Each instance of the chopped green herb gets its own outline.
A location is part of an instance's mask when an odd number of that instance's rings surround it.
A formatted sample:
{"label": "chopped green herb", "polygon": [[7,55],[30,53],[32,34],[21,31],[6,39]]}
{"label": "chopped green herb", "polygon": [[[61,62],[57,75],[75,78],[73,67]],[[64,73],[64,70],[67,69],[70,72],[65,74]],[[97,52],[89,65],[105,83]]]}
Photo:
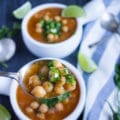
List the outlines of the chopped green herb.
{"label": "chopped green herb", "polygon": [[69,74],[69,70],[66,68],[64,68],[64,72],[66,76],[67,75]]}
{"label": "chopped green herb", "polygon": [[51,22],[50,25],[51,30],[53,28],[55,28],[55,26],[54,22]]}
{"label": "chopped green herb", "polygon": [[51,30],[50,28],[50,32],[54,34],[55,34],[57,33],[57,29],[56,28],[52,28]]}
{"label": "chopped green herb", "polygon": [[60,74],[58,69],[54,67],[50,67],[49,75],[50,79],[50,81],[54,83],[55,82],[57,82],[60,77]]}
{"label": "chopped green herb", "polygon": [[75,78],[72,74],[68,74],[66,77],[66,82],[69,83],[74,84],[76,82]]}
{"label": "chopped green herb", "polygon": [[42,33],[46,36],[51,33],[52,34],[60,35],[62,26],[62,23],[61,22],[57,22],[53,20],[50,20],[46,21],[42,19],[41,21],[40,19],[40,24],[43,29],[44,32]]}
{"label": "chopped green herb", "polygon": [[60,71],[61,75],[66,76],[69,74],[69,70],[68,69],[64,67],[65,68],[61,68]]}
{"label": "chopped green herb", "polygon": [[62,23],[60,22],[56,22],[55,24],[56,28],[60,29],[62,27]]}
{"label": "chopped green herb", "polygon": [[48,67],[53,67],[54,65],[54,61],[52,60],[48,62]]}
{"label": "chopped green herb", "polygon": [[40,25],[42,28],[45,24],[45,20],[40,20]]}
{"label": "chopped green herb", "polygon": [[65,92],[65,93],[59,96],[55,97],[51,99],[43,98],[38,101],[41,103],[47,104],[49,108],[51,108],[55,106],[55,104],[61,102],[70,97],[70,92]]}
{"label": "chopped green herb", "polygon": [[59,101],[57,102],[61,102],[70,97],[70,92],[67,92],[57,97]]}
{"label": "chopped green herb", "polygon": [[46,75],[42,73],[40,73],[39,76],[40,80],[44,81],[45,79],[46,81]]}

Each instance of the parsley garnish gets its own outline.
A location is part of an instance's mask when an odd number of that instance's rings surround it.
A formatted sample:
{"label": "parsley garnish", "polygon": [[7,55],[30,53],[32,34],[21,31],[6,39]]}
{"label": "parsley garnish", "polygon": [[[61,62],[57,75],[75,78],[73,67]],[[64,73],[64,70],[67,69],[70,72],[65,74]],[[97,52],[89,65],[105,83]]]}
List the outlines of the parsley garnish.
{"label": "parsley garnish", "polygon": [[[11,29],[8,27],[4,25],[0,28],[0,40],[2,40],[2,38],[10,38],[16,35],[18,31],[18,29],[19,31],[21,26],[20,23],[15,22],[13,25],[12,29]],[[8,66],[5,62],[1,61],[0,60],[0,64],[4,67],[7,68]]]}
{"label": "parsley garnish", "polygon": [[40,103],[44,103],[44,104],[48,105],[49,109],[50,108],[54,107],[56,103],[61,102],[70,97],[70,92],[65,92],[65,93],[61,95],[50,99],[48,98],[49,99],[45,98],[41,98],[39,101]]}
{"label": "parsley garnish", "polygon": [[[115,68],[114,81],[115,84],[117,88],[117,92],[119,95],[120,89],[120,64],[117,64]],[[118,94],[117,96],[117,104],[118,102],[117,107],[117,111],[115,111],[112,107],[109,102],[107,102],[113,114],[113,120],[120,120],[120,99]]]}
{"label": "parsley garnish", "polygon": [[16,35],[18,31],[19,29],[20,31],[20,27],[21,25],[20,24],[15,22],[13,25],[12,29],[11,29],[8,27],[4,25],[0,28],[0,39],[8,37],[9,38],[10,38]]}

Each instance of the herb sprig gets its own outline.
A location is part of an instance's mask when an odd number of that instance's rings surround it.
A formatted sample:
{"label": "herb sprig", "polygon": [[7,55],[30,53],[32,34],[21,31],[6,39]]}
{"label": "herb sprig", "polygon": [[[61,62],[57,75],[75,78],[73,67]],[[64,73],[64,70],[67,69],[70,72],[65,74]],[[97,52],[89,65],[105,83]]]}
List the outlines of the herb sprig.
{"label": "herb sprig", "polygon": [[70,92],[65,92],[65,93],[59,96],[55,97],[51,99],[43,98],[38,101],[41,103],[47,104],[49,108],[50,108],[54,107],[56,103],[61,102],[70,97]]}
{"label": "herb sprig", "polygon": [[[9,28],[8,26],[3,25],[0,29],[0,40],[2,40],[2,38],[10,38],[16,35],[20,29],[21,25],[20,23],[16,22],[15,22],[12,27],[13,28]],[[6,68],[9,66],[5,63],[6,62],[1,61],[0,60],[0,65],[1,65]]]}
{"label": "herb sprig", "polygon": [[112,107],[109,102],[107,102],[113,114],[113,120],[120,120],[120,99],[119,101],[120,97],[119,99],[120,85],[120,64],[117,64],[115,68],[114,82],[117,88],[117,95],[118,93],[117,98],[117,104],[118,102],[117,107],[117,111],[115,111]]}
{"label": "herb sprig", "polygon": [[120,64],[117,64],[115,68],[115,72],[114,79],[115,84],[119,91],[120,91]]}
{"label": "herb sprig", "polygon": [[5,68],[8,68],[8,66],[5,62],[1,62],[0,60],[0,64]]}
{"label": "herb sprig", "polygon": [[0,40],[3,38],[7,37],[10,38],[16,35],[18,31],[19,29],[20,31],[20,25],[21,27],[20,23],[16,22],[13,24],[13,26],[11,30],[9,27],[8,27],[4,25],[0,28]]}

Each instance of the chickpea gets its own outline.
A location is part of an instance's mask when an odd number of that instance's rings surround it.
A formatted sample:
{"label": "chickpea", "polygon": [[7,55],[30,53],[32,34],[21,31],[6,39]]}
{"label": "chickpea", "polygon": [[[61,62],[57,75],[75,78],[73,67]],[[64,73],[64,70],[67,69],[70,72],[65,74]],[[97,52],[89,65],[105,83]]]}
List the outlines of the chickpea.
{"label": "chickpea", "polygon": [[59,36],[58,35],[54,35],[55,42],[56,41],[60,40],[59,39]]}
{"label": "chickpea", "polygon": [[62,24],[65,25],[66,25],[68,21],[65,19],[63,21],[62,19]]}
{"label": "chickpea", "polygon": [[59,22],[61,19],[61,17],[59,16],[55,16],[54,19]]}
{"label": "chickpea", "polygon": [[41,104],[39,108],[39,110],[41,113],[45,113],[48,112],[49,109],[47,105],[45,104]]}
{"label": "chickpea", "polygon": [[66,104],[70,101],[69,100],[68,98],[64,100],[63,103]]}
{"label": "chickpea", "polygon": [[48,34],[48,36],[47,34],[48,42],[54,42],[54,35],[52,34]]}
{"label": "chickpea", "polygon": [[45,119],[45,115],[42,113],[37,113],[37,117],[40,119]]}
{"label": "chickpea", "polygon": [[46,93],[45,89],[41,86],[37,86],[34,88],[33,89],[31,92],[31,94],[38,98],[41,98],[45,96],[46,94]]}
{"label": "chickpea", "polygon": [[44,20],[49,21],[47,20],[51,20],[50,19],[48,15],[45,15],[44,18]]}
{"label": "chickpea", "polygon": [[39,103],[35,101],[31,103],[30,106],[32,109],[37,109],[39,107]]}
{"label": "chickpea", "polygon": [[55,93],[60,95],[64,93],[65,91],[64,87],[62,86],[55,85],[55,88],[54,89]]}
{"label": "chickpea", "polygon": [[63,26],[62,29],[63,32],[68,32],[69,30],[67,26]]}
{"label": "chickpea", "polygon": [[38,24],[37,22],[36,27],[36,28],[40,28],[41,27],[39,22]]}
{"label": "chickpea", "polygon": [[62,76],[64,76],[68,74],[69,74],[69,70],[67,68],[61,67],[60,66],[59,70]]}
{"label": "chickpea", "polygon": [[33,109],[30,107],[28,107],[25,109],[28,114],[33,113]]}
{"label": "chickpea", "polygon": [[63,86],[66,82],[66,79],[63,75],[60,80],[60,81]]}
{"label": "chickpea", "polygon": [[37,86],[41,84],[41,81],[40,81],[38,76],[36,75],[32,75],[29,79],[29,85],[33,86],[33,87]]}
{"label": "chickpea", "polygon": [[58,68],[63,67],[62,63],[56,60],[54,60],[54,63],[53,63],[56,68]]}
{"label": "chickpea", "polygon": [[72,91],[76,89],[76,82],[75,84],[67,83],[65,85],[65,89],[68,91]]}
{"label": "chickpea", "polygon": [[43,83],[43,85],[44,89],[48,92],[51,92],[53,90],[53,86],[52,83],[51,83],[47,81]]}
{"label": "chickpea", "polygon": [[38,33],[42,33],[42,28],[37,28],[34,30]]}
{"label": "chickpea", "polygon": [[62,103],[58,103],[55,105],[55,109],[58,111],[62,111],[63,109],[63,104]]}
{"label": "chickpea", "polygon": [[57,81],[56,85],[58,86],[62,86],[66,83],[66,79],[63,75],[60,80]]}
{"label": "chickpea", "polygon": [[54,108],[50,108],[52,109],[49,109],[48,113],[53,114],[55,113],[55,109]]}
{"label": "chickpea", "polygon": [[46,75],[48,74],[49,70],[48,66],[43,66],[40,71],[40,73],[42,73]]}

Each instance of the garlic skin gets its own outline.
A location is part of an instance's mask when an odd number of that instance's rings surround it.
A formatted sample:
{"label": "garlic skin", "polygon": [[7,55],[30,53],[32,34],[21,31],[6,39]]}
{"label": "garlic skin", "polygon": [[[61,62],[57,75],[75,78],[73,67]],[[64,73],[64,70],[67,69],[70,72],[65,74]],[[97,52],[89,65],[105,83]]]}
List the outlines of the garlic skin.
{"label": "garlic skin", "polygon": [[10,38],[4,38],[0,40],[0,61],[7,61],[11,59],[15,53],[16,49],[16,45],[14,41]]}

